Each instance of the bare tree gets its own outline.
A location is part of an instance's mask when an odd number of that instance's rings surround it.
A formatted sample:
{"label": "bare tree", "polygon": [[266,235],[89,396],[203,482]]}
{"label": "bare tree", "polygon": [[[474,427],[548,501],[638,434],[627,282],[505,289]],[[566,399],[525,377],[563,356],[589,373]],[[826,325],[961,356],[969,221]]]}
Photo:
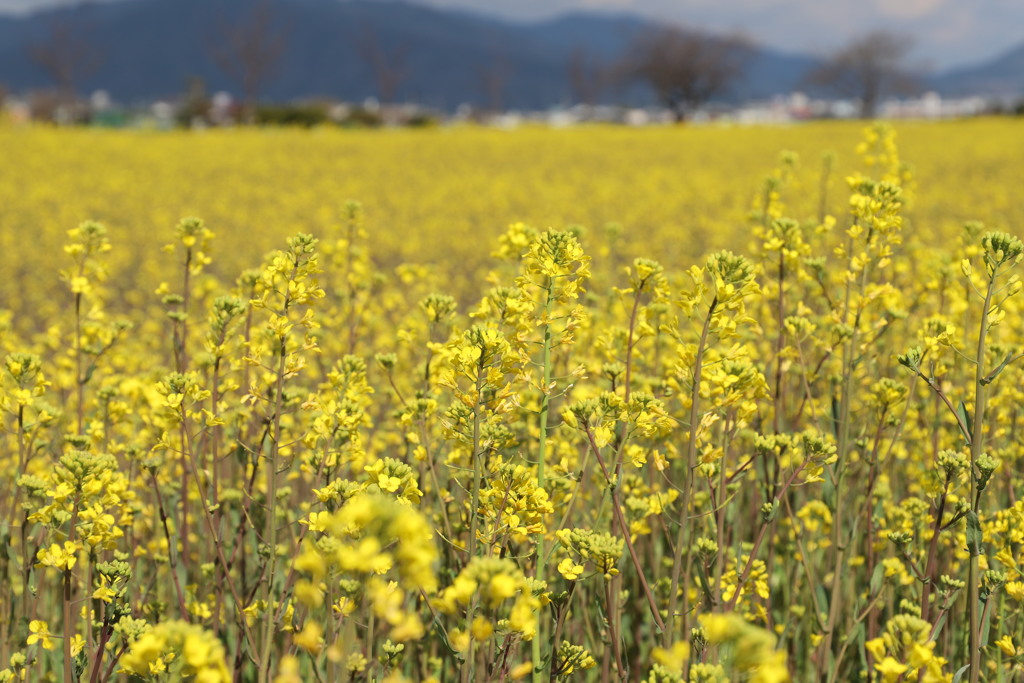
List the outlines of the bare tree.
{"label": "bare tree", "polygon": [[504,110],[505,104],[506,87],[512,71],[507,60],[501,56],[495,56],[490,63],[477,68],[477,77],[485,106],[492,112],[500,112]]}
{"label": "bare tree", "polygon": [[358,45],[360,55],[372,71],[376,85],[377,96],[381,104],[392,103],[399,89],[408,76],[407,60],[408,50],[405,46],[399,46],[394,49],[388,49],[383,46],[376,34],[371,28],[365,27]]}
{"label": "bare tree", "polygon": [[909,37],[883,30],[877,30],[858,37],[837,51],[824,63],[809,74],[807,78],[809,83],[830,88],[850,97],[859,98],[862,118],[871,118],[876,115],[879,102],[886,95],[914,91],[917,80],[906,63],[913,44]]}
{"label": "bare tree", "polygon": [[182,102],[178,112],[178,118],[179,124],[185,127],[190,127],[198,122],[203,123],[207,121],[211,104],[204,79],[194,75],[188,79]]}
{"label": "bare tree", "polygon": [[268,0],[258,0],[237,23],[226,25],[219,32],[210,50],[210,55],[221,70],[236,82],[242,89],[247,121],[255,121],[255,111],[266,86],[273,80],[287,46],[287,33],[281,27]]}
{"label": "bare tree", "polygon": [[570,54],[567,65],[567,75],[573,101],[593,106],[598,101],[613,79],[613,71],[612,67],[599,58],[591,54],[585,47],[577,46]]}
{"label": "bare tree", "polygon": [[682,27],[666,26],[642,32],[635,37],[626,57],[625,72],[649,83],[662,104],[670,108],[678,120],[682,120],[725,89],[741,76],[750,52],[750,42],[743,35],[715,36]]}
{"label": "bare tree", "polygon": [[84,3],[54,14],[48,23],[45,37],[28,47],[28,57],[45,71],[56,87],[61,98],[73,99],[79,86],[100,68],[103,58],[102,51],[92,36],[86,14],[87,8]]}

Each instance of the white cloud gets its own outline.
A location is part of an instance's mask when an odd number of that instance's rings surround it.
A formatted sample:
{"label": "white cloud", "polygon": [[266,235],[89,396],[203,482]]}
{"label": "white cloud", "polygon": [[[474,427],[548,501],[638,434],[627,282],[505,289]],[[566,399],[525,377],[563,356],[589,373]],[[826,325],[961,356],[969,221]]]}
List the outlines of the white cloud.
{"label": "white cloud", "polygon": [[592,9],[610,9],[625,10],[633,8],[636,3],[635,0],[583,0],[579,3],[583,8]]}
{"label": "white cloud", "polygon": [[941,0],[900,0],[896,2],[889,0],[874,0],[874,8],[879,14],[899,19],[918,19],[941,10],[945,2]]}
{"label": "white cloud", "polygon": [[[64,5],[67,6],[79,4],[84,0],[0,0],[0,13],[19,15],[23,15],[36,11],[48,9]],[[116,0],[87,0],[91,2],[99,1],[103,2],[118,1]]]}
{"label": "white cloud", "polygon": [[874,0],[874,6],[877,12],[884,17],[890,17],[898,19],[920,19],[941,10],[945,4],[944,0]]}

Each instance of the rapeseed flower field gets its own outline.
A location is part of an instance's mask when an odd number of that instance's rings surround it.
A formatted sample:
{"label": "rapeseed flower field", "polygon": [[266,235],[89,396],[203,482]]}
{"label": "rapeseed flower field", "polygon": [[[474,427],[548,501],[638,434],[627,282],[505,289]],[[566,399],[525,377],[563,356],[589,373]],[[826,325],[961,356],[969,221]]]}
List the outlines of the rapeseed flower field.
{"label": "rapeseed flower field", "polygon": [[0,127],[8,163],[0,168],[0,578],[0,681],[552,681],[739,682],[830,681],[1014,681],[1024,676],[1023,307],[1018,263],[1024,258],[1023,126],[1012,119],[899,125],[823,123],[783,128],[710,128],[523,130],[116,132]]}

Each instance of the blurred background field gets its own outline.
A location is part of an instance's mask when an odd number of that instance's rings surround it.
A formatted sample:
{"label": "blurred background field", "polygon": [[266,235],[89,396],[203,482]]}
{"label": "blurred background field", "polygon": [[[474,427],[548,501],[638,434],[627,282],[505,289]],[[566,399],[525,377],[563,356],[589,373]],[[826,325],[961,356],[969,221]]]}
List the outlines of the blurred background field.
{"label": "blurred background field", "polygon": [[[87,218],[106,223],[114,249],[110,256],[112,279],[126,296],[147,298],[173,266],[159,253],[180,217],[201,216],[218,236],[212,272],[228,283],[297,230],[320,235],[341,225],[341,206],[351,198],[364,204],[372,258],[385,273],[402,263],[432,264],[458,294],[478,293],[491,246],[511,221],[522,221],[540,228],[583,225],[597,278],[638,255],[655,255],[668,267],[684,267],[712,249],[744,250],[748,240],[746,215],[766,173],[775,166],[780,149],[800,154],[799,189],[792,192],[794,215],[814,215],[821,197],[822,149],[837,152],[826,201],[833,212],[846,193],[841,181],[853,163],[861,122],[821,122],[788,127],[582,127],[566,130],[527,128],[511,131],[469,127],[374,131],[262,129],[160,132],[0,127],[0,144],[9,162],[0,166],[0,306],[12,310],[20,324],[36,325],[53,313],[46,293],[64,291],[54,269],[68,230]],[[903,158],[913,165],[918,191],[904,239],[926,245],[955,237],[965,220],[981,220],[993,228],[1010,229],[1024,224],[1023,171],[1024,120],[975,119],[966,121],[900,123],[896,128]]]}

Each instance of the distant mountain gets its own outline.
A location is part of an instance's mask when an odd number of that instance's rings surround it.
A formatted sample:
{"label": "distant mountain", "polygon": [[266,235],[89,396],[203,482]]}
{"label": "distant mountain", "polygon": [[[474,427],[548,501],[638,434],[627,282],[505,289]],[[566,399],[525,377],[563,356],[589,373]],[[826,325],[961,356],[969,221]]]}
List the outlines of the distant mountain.
{"label": "distant mountain", "polygon": [[968,67],[955,68],[937,76],[934,80],[935,87],[941,92],[952,95],[989,95],[996,96],[1024,94],[1024,42],[1016,47],[986,62]]}
{"label": "distant mountain", "polygon": [[[450,110],[462,103],[534,109],[572,102],[573,95],[568,66],[574,54],[586,53],[590,63],[618,60],[636,34],[655,25],[637,16],[579,12],[542,22],[518,23],[461,10],[445,10],[397,0],[266,0],[272,17],[272,32],[285,36],[286,48],[262,94],[265,99],[278,101],[320,96],[356,101],[379,94],[380,79],[368,63],[367,53],[378,54],[394,81],[394,98]],[[80,93],[105,88],[116,100],[129,102],[174,96],[184,91],[190,79],[201,78],[209,91],[227,90],[237,94],[243,89],[219,67],[213,55],[228,33],[250,17],[255,0],[122,0],[40,12],[24,17],[0,17],[0,84],[16,92],[52,86],[50,75],[28,56],[31,46],[45,42],[56,26],[68,27],[101,56],[98,67],[75,84]],[[733,101],[768,97],[804,88],[803,75],[818,62],[812,57],[755,46],[743,78],[722,98]],[[950,74],[939,82],[944,91],[970,90],[975,83],[1021,85],[1023,46],[1016,58]],[[600,99],[609,103],[648,103],[652,98],[645,88],[635,86],[602,89]]]}
{"label": "distant mountain", "polygon": [[[591,62],[610,63],[620,57],[635,34],[654,25],[635,16],[576,13],[537,23],[514,23],[465,11],[443,10],[400,1],[270,0],[274,31],[285,36],[287,47],[263,93],[267,99],[284,100],[315,96],[332,96],[356,101],[378,94],[378,81],[366,60],[367,50],[375,51],[400,74],[394,97],[448,109],[465,102],[520,108],[541,108],[572,101],[568,64],[574,52],[584,50]],[[227,28],[244,22],[254,3],[250,0],[126,0],[37,13],[26,17],[0,17],[0,83],[15,91],[52,86],[49,75],[27,56],[31,46],[46,42],[53,26],[69,26],[102,56],[99,67],[75,85],[81,93],[104,88],[121,102],[166,97],[182,92],[190,78],[202,78],[210,91],[224,89],[237,93],[242,89],[220,69],[212,57]],[[746,77],[728,97],[761,97],[792,90],[813,60],[757,47]],[[606,102],[650,100],[645,90],[634,88],[602,91]]]}

